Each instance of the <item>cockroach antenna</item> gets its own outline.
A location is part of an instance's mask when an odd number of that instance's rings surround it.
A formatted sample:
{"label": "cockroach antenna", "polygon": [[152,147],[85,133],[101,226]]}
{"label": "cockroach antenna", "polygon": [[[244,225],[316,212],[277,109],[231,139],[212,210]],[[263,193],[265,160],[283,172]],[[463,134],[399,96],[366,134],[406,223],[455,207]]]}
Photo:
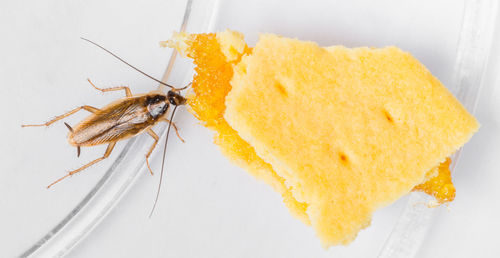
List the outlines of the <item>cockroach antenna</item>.
{"label": "cockroach antenna", "polygon": [[179,91],[184,89],[188,87],[187,86],[182,88],[176,88],[153,77],[149,75],[137,68],[127,62],[112,52],[108,50],[100,45],[88,39],[81,37],[81,39],[90,43],[100,48],[119,60],[130,67],[149,78],[165,86],[169,87],[175,91]]}
{"label": "cockroach antenna", "polygon": [[165,141],[163,153],[163,157],[161,169],[160,178],[158,186],[157,192],[153,206],[149,216],[151,218],[152,215],[155,209],[159,196],[161,188],[163,175],[164,171],[164,168],[166,153],[167,146],[169,134],[173,119],[176,109],[179,106],[175,105],[172,111],[171,117],[170,118]]}

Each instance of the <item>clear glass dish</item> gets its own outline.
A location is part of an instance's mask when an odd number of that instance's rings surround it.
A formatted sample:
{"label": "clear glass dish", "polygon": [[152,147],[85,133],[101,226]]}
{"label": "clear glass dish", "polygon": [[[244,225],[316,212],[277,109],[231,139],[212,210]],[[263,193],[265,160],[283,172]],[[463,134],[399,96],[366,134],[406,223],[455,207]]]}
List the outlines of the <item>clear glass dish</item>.
{"label": "clear glass dish", "polygon": [[[413,257],[419,252],[432,224],[436,209],[429,209],[425,204],[430,200],[426,195],[413,193],[376,213],[370,227],[360,233],[357,240],[347,247],[334,247],[327,250],[322,249],[312,230],[290,216],[276,193],[228,162],[211,142],[211,133],[197,124],[188,112],[182,111],[175,117],[187,144],[181,144],[172,136],[169,146],[165,181],[156,212],[150,220],[147,216],[154,199],[158,172],[151,180],[145,167],[144,156],[152,141],[145,135],[128,140],[105,173],[83,199],[44,236],[22,253],[22,257],[92,257],[97,255],[119,257],[329,257]],[[214,0],[208,1],[188,0],[179,30],[190,32],[204,32],[231,29],[243,32],[250,45],[254,45],[260,32],[270,32],[317,42],[321,45],[372,46],[396,45],[416,56],[455,94],[470,111],[475,110],[481,86],[488,72],[488,60],[495,33],[498,5],[496,1],[429,1],[407,2],[385,0],[376,2],[359,0],[346,2],[314,1],[254,1],[250,3],[240,1]],[[185,85],[192,79],[192,66],[189,61],[172,53],[162,80],[175,85]],[[161,150],[152,154],[151,164],[161,163]],[[459,152],[453,156],[453,169],[460,167]],[[165,137],[165,126],[161,125],[155,130]],[[84,176],[69,179],[75,181]]]}

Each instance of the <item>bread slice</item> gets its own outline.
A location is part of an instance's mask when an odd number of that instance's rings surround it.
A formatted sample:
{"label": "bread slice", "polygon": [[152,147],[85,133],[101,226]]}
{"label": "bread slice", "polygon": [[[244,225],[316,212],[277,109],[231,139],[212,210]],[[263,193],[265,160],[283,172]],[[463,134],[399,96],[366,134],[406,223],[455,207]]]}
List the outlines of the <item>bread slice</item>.
{"label": "bread slice", "polygon": [[432,171],[447,171],[447,166],[438,165],[465,143],[478,128],[478,123],[428,70],[409,54],[394,47],[380,49],[366,48],[349,49],[341,46],[322,48],[313,43],[284,38],[270,34],[263,34],[253,50],[236,42],[243,41],[241,34],[227,32],[216,35],[185,35],[181,41],[188,46],[183,51],[195,60],[197,72],[193,84],[194,94],[190,99],[190,105],[198,118],[217,131],[216,141],[230,158],[270,184],[281,194],[292,213],[314,227],[324,246],[348,243],[354,239],[358,231],[368,225],[372,214],[376,209],[392,202],[435,175]]}

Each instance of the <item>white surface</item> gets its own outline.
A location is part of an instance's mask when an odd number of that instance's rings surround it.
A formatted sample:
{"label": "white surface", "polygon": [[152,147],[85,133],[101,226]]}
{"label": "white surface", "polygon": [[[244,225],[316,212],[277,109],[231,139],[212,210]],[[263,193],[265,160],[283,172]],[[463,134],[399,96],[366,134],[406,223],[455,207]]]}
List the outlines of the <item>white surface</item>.
{"label": "white surface", "polygon": [[[80,40],[81,36],[95,40],[155,77],[161,77],[171,51],[158,48],[157,42],[168,38],[179,26],[184,10],[185,1],[151,1],[144,3],[129,1],[92,1],[70,2],[52,1],[6,2],[0,3],[0,30],[3,36],[0,51],[1,112],[3,116],[0,175],[0,227],[0,257],[10,257],[20,254],[48,231],[89,191],[111,162],[106,161],[48,190],[44,187],[65,172],[101,155],[105,147],[83,148],[81,158],[76,159],[76,151],[65,142],[67,130],[61,122],[49,128],[20,128],[21,123],[40,122],[85,103],[98,107],[122,95],[118,93],[101,94],[90,87],[85,80],[88,76],[99,86],[129,85],[134,93],[150,91],[155,83],[119,63],[98,49]],[[326,251],[322,249],[312,230],[291,217],[278,196],[270,189],[227,161],[212,143],[210,132],[198,125],[190,114],[181,109],[176,120],[187,143],[182,145],[173,136],[168,150],[166,179],[156,212],[151,219],[146,218],[154,198],[158,177],[144,175],[110,215],[69,257],[375,257],[380,249],[405,203],[405,198],[375,214],[371,227],[361,232],[357,240],[348,247],[336,247]],[[239,2],[221,1],[220,16],[216,25],[221,29],[228,27],[243,31],[252,43],[256,41],[258,32],[274,32],[289,36],[318,41],[322,45],[343,44],[350,46],[395,44],[413,53],[445,84],[450,82],[462,10],[461,2],[441,0],[423,6],[420,2],[383,1],[389,12],[401,14],[394,16],[379,15],[371,10],[381,7],[361,5],[359,1],[331,3],[312,8],[305,3],[290,3],[277,20],[272,10],[286,5],[263,1],[249,7]],[[500,158],[500,91],[498,74],[500,55],[500,34],[497,29],[496,42],[476,115],[482,124],[481,130],[466,147],[454,177],[458,195],[450,210],[441,207],[419,257],[498,257],[496,230],[500,230],[500,208],[496,201],[500,194]],[[83,112],[67,120],[72,125],[87,114]],[[159,170],[160,157],[154,154],[153,169]],[[230,15],[230,10],[239,10],[241,15]]]}

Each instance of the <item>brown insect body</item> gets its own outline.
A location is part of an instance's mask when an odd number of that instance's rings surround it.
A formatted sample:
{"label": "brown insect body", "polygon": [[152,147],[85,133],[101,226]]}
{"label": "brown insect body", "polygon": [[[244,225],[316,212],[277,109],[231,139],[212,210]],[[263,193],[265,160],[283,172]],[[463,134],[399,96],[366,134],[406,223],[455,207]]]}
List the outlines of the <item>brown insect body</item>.
{"label": "brown insect body", "polygon": [[133,95],[128,87],[124,87],[126,86],[103,89],[96,87],[89,79],[88,81],[94,88],[103,92],[121,90],[125,90],[126,97],[113,102],[100,109],[87,105],[76,108],[45,123],[32,125],[23,125],[23,127],[36,126],[48,126],[55,122],[71,115],[82,109],[86,110],[92,113],[91,115],[76,125],[74,128],[65,123],[70,131],[68,135],[68,142],[77,148],[77,155],[80,156],[80,147],[85,146],[93,146],[103,144],[109,144],[103,156],[75,170],[71,171],[66,175],[47,186],[50,187],[65,178],[81,171],[107,158],[110,154],[118,141],[127,139],[137,135],[143,132],[147,132],[155,141],[146,155],[146,161],[149,171],[153,174],[149,164],[148,159],[155,147],[159,139],[151,127],[161,121],[166,122],[173,126],[176,131],[178,137],[183,141],[179,135],[175,124],[165,117],[170,105],[176,106],[185,104],[186,99],[174,90],[171,90],[166,94],[160,91],[153,91],[147,94]]}
{"label": "brown insect body", "polygon": [[112,102],[94,113],[75,126],[68,134],[68,142],[74,146],[91,146],[118,141],[130,138],[141,133],[156,124],[166,113],[169,107],[169,103],[166,95],[160,92],[151,92],[151,93],[129,97]]}
{"label": "brown insect body", "polygon": [[[175,130],[177,135],[182,142],[183,140],[178,133],[177,127],[172,121],[177,107],[186,103],[186,99],[178,92],[187,88],[190,84],[182,88],[176,88],[154,78],[131,65],[113,53],[99,45],[89,40],[82,38],[107,52],[119,60],[142,74],[163,85],[172,88],[166,94],[161,91],[152,91],[146,94],[133,95],[128,87],[124,86],[102,89],[97,87],[88,79],[89,83],[96,89],[102,92],[125,90],[126,97],[113,102],[100,109],[86,105],[76,108],[45,123],[40,124],[22,125],[22,127],[41,126],[48,126],[83,109],[93,113],[74,127],[64,123],[70,131],[68,135],[68,142],[77,148],[77,155],[80,156],[80,147],[85,146],[93,146],[103,144],[108,144],[107,148],[103,156],[94,160],[79,168],[69,172],[64,176],[55,181],[46,188],[48,188],[64,179],[85,169],[109,157],[117,141],[128,139],[141,133],[146,132],[155,140],[145,157],[147,166],[152,175],[153,174],[148,161],[149,157],[159,141],[158,135],[150,128],[159,122],[169,122],[165,142],[160,180],[156,197],[150,217],[156,205],[160,191],[169,132],[171,125]],[[169,120],[166,115],[170,105],[173,105],[173,110]]]}

